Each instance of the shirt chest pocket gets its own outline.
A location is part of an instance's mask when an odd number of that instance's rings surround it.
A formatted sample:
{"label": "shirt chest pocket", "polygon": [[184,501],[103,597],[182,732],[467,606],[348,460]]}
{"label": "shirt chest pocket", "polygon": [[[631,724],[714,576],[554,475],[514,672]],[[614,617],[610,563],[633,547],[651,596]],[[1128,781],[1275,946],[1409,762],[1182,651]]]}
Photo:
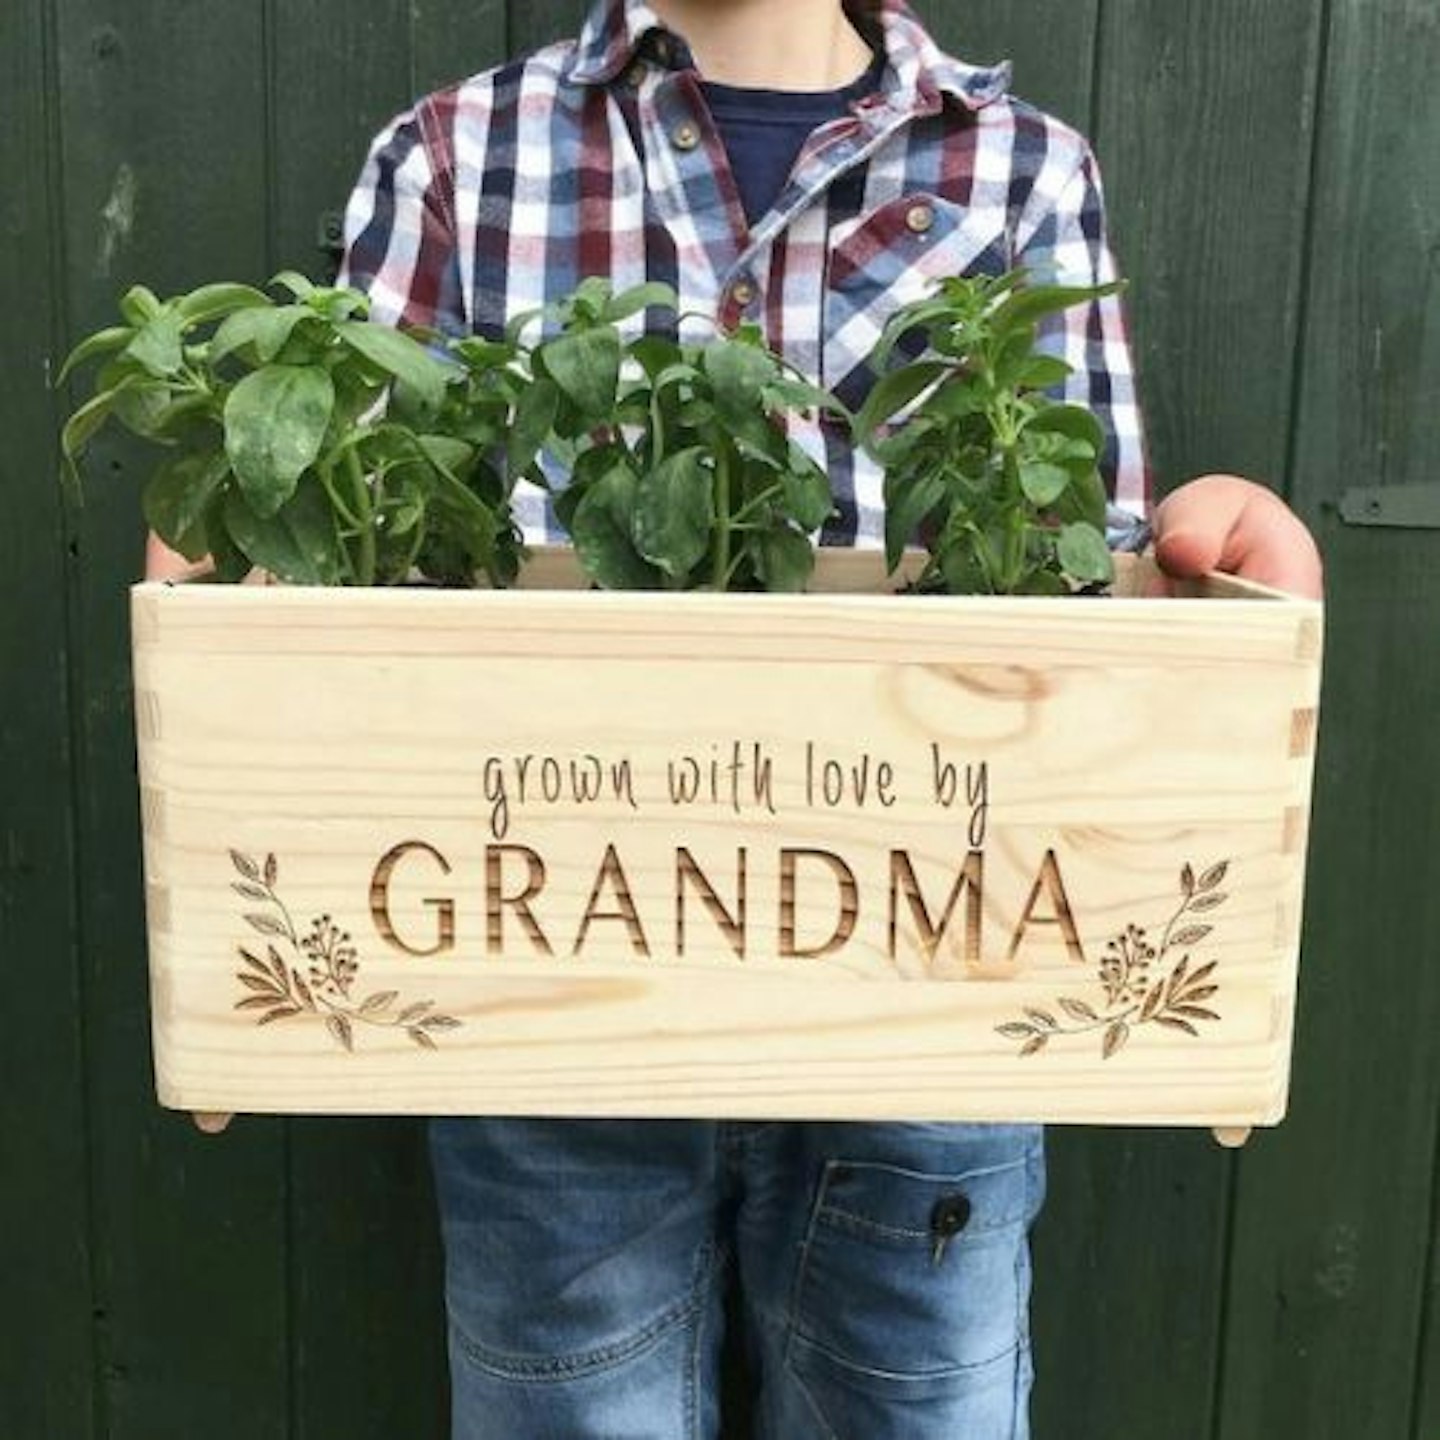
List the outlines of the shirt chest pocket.
{"label": "shirt chest pocket", "polygon": [[824,299],[823,381],[851,405],[864,398],[850,393],[867,381],[863,366],[890,315],[902,305],[930,294],[936,281],[948,276],[1005,273],[1011,263],[1011,243],[1005,228],[1003,210],[970,208],[925,192],[911,192],[832,230],[827,254]]}

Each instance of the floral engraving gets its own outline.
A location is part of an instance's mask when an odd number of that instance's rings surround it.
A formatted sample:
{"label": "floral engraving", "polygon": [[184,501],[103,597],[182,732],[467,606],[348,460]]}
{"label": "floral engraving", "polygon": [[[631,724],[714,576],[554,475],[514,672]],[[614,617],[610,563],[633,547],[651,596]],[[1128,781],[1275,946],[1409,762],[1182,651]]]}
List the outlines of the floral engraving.
{"label": "floral engraving", "polygon": [[1191,948],[1209,936],[1214,927],[1199,917],[1210,915],[1229,897],[1220,889],[1230,865],[1224,860],[1199,874],[1187,863],[1180,875],[1180,903],[1155,943],[1146,928],[1132,924],[1108,942],[1098,965],[1098,994],[1094,1001],[1070,996],[1057,997],[1055,1008],[1025,1007],[1024,1018],[995,1027],[1000,1035],[1019,1044],[1021,1059],[1040,1053],[1053,1039],[1097,1033],[1101,1036],[1101,1058],[1108,1060],[1123,1048],[1135,1028],[1148,1024],[1198,1037],[1199,1025],[1222,1017],[1207,1005],[1219,991],[1214,960],[1192,967]]}
{"label": "floral engraving", "polygon": [[364,1029],[399,1030],[421,1049],[437,1049],[437,1035],[460,1027],[464,1022],[436,1010],[432,999],[402,1003],[400,992],[386,989],[358,997],[355,993],[361,962],[352,937],[327,914],[314,918],[302,935],[277,892],[278,862],[272,853],[261,862],[232,849],[229,854],[239,877],[230,887],[243,898],[261,907],[244,913],[245,922],[264,939],[263,956],[258,945],[237,947],[242,966],[234,975],[246,994],[234,1004],[235,1010],[254,1013],[257,1026],[299,1018],[322,1023],[332,1039],[349,1053],[355,1050],[357,1032]]}

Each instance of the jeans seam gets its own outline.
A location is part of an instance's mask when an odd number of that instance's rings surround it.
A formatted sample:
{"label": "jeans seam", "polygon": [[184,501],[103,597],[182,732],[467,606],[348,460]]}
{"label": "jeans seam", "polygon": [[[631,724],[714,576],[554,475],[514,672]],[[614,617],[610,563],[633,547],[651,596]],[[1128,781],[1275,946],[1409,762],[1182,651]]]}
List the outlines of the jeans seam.
{"label": "jeans seam", "polygon": [[452,1320],[456,1337],[465,1356],[480,1369],[496,1377],[522,1383],[557,1383],[610,1368],[635,1358],[654,1346],[665,1334],[692,1318],[699,1304],[698,1292],[692,1289],[691,1295],[662,1313],[635,1333],[619,1341],[573,1356],[532,1358],[482,1347]]}

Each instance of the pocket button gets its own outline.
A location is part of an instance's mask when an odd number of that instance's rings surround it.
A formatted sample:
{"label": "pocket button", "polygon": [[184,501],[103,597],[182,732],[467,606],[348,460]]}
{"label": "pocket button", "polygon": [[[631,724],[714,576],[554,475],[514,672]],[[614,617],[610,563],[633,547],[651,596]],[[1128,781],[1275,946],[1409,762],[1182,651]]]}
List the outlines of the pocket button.
{"label": "pocket button", "polygon": [[946,1246],[951,1238],[965,1229],[972,1212],[972,1206],[968,1197],[962,1193],[958,1192],[940,1198],[931,1209],[930,1224],[932,1240],[932,1262],[937,1265],[941,1263]]}

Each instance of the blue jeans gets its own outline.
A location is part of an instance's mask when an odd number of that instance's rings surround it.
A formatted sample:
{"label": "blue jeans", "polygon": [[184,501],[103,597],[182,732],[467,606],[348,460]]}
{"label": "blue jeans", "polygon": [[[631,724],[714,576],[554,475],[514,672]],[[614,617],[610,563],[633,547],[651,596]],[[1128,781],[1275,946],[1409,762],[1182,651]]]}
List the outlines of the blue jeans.
{"label": "blue jeans", "polygon": [[1037,1127],[601,1121],[436,1120],[431,1137],[446,1252],[454,1440],[714,1440],[719,1432],[718,1375],[726,1266],[738,1265],[759,1436],[772,1440],[1025,1440],[1030,1381],[1028,1229],[1043,1199],[1042,1135]]}

